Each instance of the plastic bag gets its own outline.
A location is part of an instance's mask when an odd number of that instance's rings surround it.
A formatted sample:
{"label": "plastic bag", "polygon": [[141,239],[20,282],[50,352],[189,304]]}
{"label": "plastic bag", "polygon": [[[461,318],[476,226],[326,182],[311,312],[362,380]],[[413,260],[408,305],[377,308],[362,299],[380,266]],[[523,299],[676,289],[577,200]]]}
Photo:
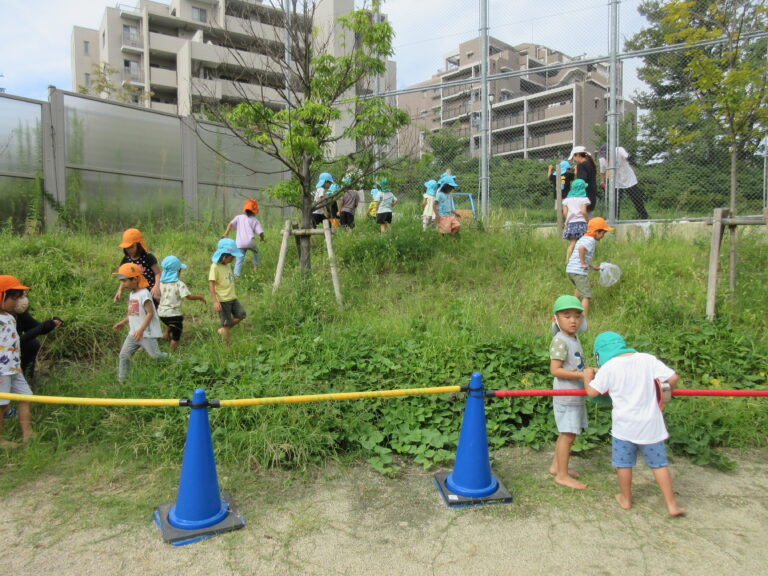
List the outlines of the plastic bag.
{"label": "plastic bag", "polygon": [[621,270],[619,266],[604,261],[600,266],[599,282],[601,286],[608,287],[618,282],[621,277]]}

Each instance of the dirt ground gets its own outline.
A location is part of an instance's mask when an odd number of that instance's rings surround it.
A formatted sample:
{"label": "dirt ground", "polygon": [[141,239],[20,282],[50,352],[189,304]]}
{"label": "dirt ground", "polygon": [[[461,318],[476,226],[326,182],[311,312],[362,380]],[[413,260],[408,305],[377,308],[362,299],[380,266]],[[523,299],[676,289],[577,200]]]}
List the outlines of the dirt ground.
{"label": "dirt ground", "polygon": [[514,495],[513,504],[457,509],[446,507],[435,489],[432,472],[409,468],[393,479],[376,474],[367,467],[343,468],[331,466],[305,481],[267,471],[260,474],[280,476],[261,493],[243,494],[220,478],[222,489],[231,491],[246,521],[245,529],[186,546],[173,547],[164,543],[150,517],[157,503],[147,504],[146,515],[125,518],[122,524],[100,519],[103,504],[81,511],[86,523],[59,515],[50,500],[56,493],[56,477],[47,477],[3,496],[0,511],[0,541],[5,551],[2,572],[8,575],[198,575],[507,575],[511,574],[660,575],[763,575],[768,565],[768,450],[730,454],[739,464],[733,473],[698,467],[681,458],[673,459],[672,470],[680,504],[689,511],[685,518],[669,519],[649,470],[638,467],[635,477],[635,508],[623,512],[614,501],[616,486],[606,451],[573,461],[590,487],[582,493],[556,486],[545,472],[552,453],[509,448],[494,455],[492,470]]}

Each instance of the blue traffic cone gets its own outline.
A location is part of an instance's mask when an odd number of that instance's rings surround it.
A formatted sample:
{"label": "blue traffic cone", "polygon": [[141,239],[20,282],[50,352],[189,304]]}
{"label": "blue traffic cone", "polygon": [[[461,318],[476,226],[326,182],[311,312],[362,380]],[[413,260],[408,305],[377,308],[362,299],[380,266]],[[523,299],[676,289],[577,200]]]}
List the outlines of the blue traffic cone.
{"label": "blue traffic cone", "polygon": [[244,521],[227,495],[222,495],[219,490],[208,416],[208,403],[204,389],[195,389],[193,397],[176,504],[170,503],[159,506],[154,514],[155,521],[159,527],[165,541],[177,546],[191,543],[224,532],[244,527]]}
{"label": "blue traffic cone", "polygon": [[491,472],[489,456],[484,404],[484,395],[481,373],[472,373],[454,467],[451,473],[442,472],[435,475],[435,483],[448,506],[463,506],[492,503],[512,502],[512,496]]}

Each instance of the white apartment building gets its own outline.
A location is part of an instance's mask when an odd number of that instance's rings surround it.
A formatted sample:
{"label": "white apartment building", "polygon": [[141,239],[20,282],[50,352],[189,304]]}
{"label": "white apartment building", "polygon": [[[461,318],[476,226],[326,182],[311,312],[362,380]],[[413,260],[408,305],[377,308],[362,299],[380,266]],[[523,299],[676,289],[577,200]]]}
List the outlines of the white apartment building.
{"label": "white apartment building", "polygon": [[[237,102],[246,98],[286,106],[276,89],[284,86],[285,80],[267,54],[285,52],[282,1],[264,2],[260,0],[171,0],[169,4],[147,0],[139,0],[135,7],[122,4],[106,8],[99,30],[75,27],[72,36],[72,90],[92,89],[94,65],[107,66],[116,71],[110,76],[111,84],[117,88],[131,86],[130,96],[135,104],[180,115],[189,115],[198,111],[206,100]],[[354,0],[324,0],[316,4],[315,27],[332,36],[335,19],[354,8]],[[395,89],[395,64],[390,62],[388,77],[380,79],[382,91]],[[339,54],[345,49],[340,39],[331,38],[330,49]]]}
{"label": "white apartment building", "polygon": [[[608,87],[608,67],[601,64],[581,64],[579,60],[543,46],[532,44],[509,45],[495,38],[489,38],[489,75],[519,71],[528,73],[489,82],[491,155],[512,158],[567,158],[572,146],[583,145],[592,150],[595,136],[593,126],[606,122]],[[409,88],[423,87],[423,91],[401,94],[398,106],[408,112],[412,120],[410,130],[403,131],[399,143],[400,155],[415,155],[425,151],[423,133],[451,125],[457,135],[469,139],[469,151],[474,155],[479,154],[480,122],[480,67],[481,39],[476,38],[459,45],[458,49],[445,57],[444,67],[430,79]],[[636,111],[634,104],[624,101],[620,105],[621,114]],[[557,70],[540,70],[546,65],[569,64]],[[444,85],[459,80],[468,81],[459,85]]]}

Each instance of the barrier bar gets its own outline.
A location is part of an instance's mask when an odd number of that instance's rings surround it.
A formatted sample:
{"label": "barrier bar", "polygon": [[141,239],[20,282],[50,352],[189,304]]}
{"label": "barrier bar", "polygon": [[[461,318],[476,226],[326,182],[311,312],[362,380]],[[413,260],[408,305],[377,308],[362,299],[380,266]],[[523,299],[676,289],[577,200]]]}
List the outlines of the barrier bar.
{"label": "barrier bar", "polygon": [[[731,397],[768,397],[768,390],[701,389],[676,389],[672,391],[672,396],[688,396]],[[545,396],[586,396],[585,390],[572,390],[530,389],[528,390],[507,390],[487,391],[485,396],[494,397],[522,397]]]}

